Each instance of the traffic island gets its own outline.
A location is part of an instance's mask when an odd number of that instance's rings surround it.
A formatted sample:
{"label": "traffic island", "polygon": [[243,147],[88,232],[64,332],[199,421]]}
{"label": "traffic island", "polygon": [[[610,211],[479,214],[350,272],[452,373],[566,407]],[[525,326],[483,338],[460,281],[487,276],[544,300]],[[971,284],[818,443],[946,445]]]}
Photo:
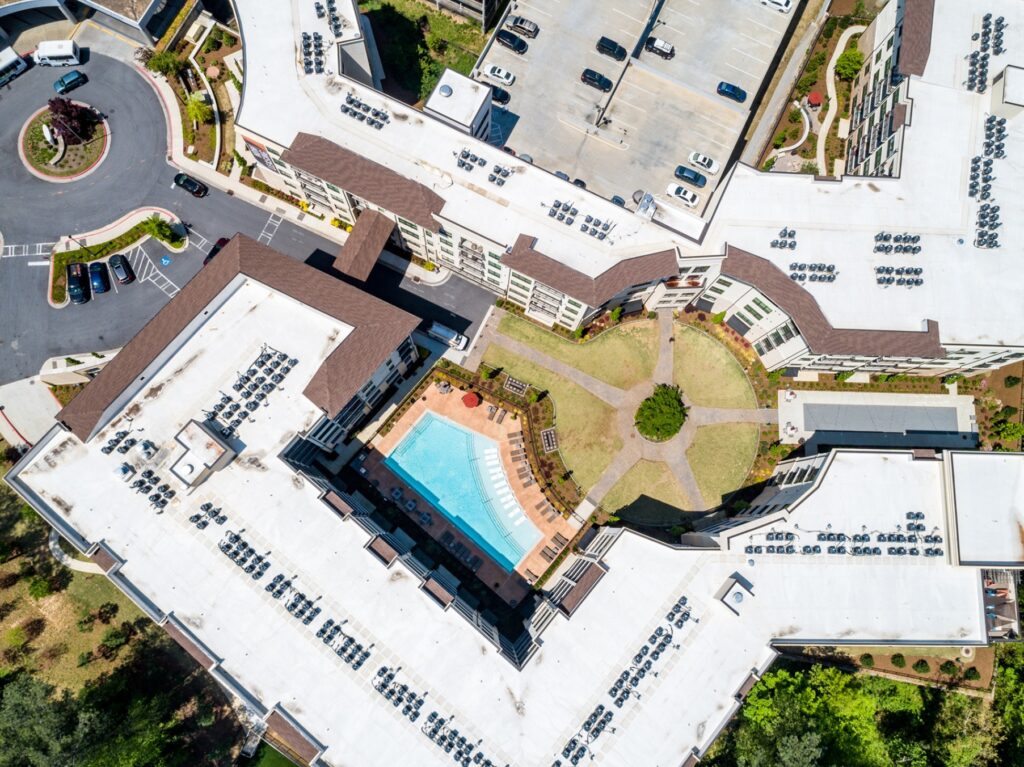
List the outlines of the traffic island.
{"label": "traffic island", "polygon": [[68,183],[82,178],[97,168],[107,156],[110,146],[110,131],[106,119],[87,104],[66,99],[52,99],[49,105],[33,114],[23,126],[19,136],[19,156],[26,169],[37,178],[57,183]]}

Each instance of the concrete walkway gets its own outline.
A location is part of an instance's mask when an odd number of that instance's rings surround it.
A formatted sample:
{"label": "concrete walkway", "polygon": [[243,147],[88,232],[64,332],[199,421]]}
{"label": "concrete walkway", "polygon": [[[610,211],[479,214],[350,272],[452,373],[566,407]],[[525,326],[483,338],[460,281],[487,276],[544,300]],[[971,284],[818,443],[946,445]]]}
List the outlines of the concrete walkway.
{"label": "concrete walkway", "polygon": [[835,83],[835,68],[839,57],[844,52],[851,37],[864,31],[867,26],[860,25],[847,28],[839,38],[828,65],[826,75],[826,84],[829,103],[828,111],[822,121],[821,128],[818,134],[819,139],[816,146],[817,152],[816,156],[819,173],[823,176],[829,175],[829,170],[826,166],[825,149],[831,125],[838,111],[838,102]]}
{"label": "concrete walkway", "polygon": [[85,573],[92,574],[103,575],[104,571],[95,562],[80,560],[70,556],[60,547],[60,538],[59,533],[55,530],[51,530],[49,537],[49,548],[51,553],[58,562],[72,570]]}
{"label": "concrete walkway", "polygon": [[587,501],[597,505],[626,473],[640,460],[665,463],[675,477],[690,505],[689,511],[704,511],[718,504],[716,499],[710,503],[703,496],[685,454],[701,426],[729,423],[778,423],[778,411],[774,409],[732,409],[699,407],[684,399],[688,412],[686,423],[677,435],[662,443],[655,443],[645,439],[634,428],[634,415],[641,402],[650,395],[656,383],[669,383],[673,382],[675,321],[669,312],[658,312],[658,355],[651,380],[641,382],[627,391],[597,379],[520,341],[501,334],[498,327],[503,311],[495,310],[477,340],[477,348],[467,361],[471,369],[476,369],[487,346],[494,343],[574,383],[616,409],[616,427],[623,445],[595,485],[589,491]]}

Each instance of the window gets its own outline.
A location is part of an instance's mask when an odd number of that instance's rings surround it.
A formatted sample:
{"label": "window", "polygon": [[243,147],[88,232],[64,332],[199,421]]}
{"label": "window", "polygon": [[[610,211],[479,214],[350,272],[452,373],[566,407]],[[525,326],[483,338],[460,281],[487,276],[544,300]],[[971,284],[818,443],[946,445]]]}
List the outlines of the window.
{"label": "window", "polygon": [[875,59],[875,64],[880,63],[882,55],[882,50],[880,49],[876,52]]}
{"label": "window", "polygon": [[764,356],[765,352],[764,346],[759,342],[755,342],[754,346],[756,353],[760,356]]}
{"label": "window", "polygon": [[733,314],[736,317],[747,326],[753,326],[754,323],[741,313],[737,311]]}
{"label": "window", "polygon": [[771,307],[765,302],[758,298],[754,298],[752,302],[767,314],[770,314],[772,311]]}
{"label": "window", "polygon": [[488,256],[492,259],[496,261],[501,261],[501,255],[492,252],[488,252]]}
{"label": "window", "polygon": [[580,308],[582,306],[581,303],[576,301],[572,299],[568,299],[567,303],[571,306],[576,308]]}
{"label": "window", "polygon": [[696,274],[700,273],[704,273],[710,270],[710,266],[702,266],[698,267],[694,267],[692,271]]}
{"label": "window", "polygon": [[333,184],[327,183],[327,187],[332,191],[336,193],[341,193],[341,189],[334,185]]}
{"label": "window", "polygon": [[757,320],[763,319],[763,316],[756,310],[752,306],[748,304],[744,308],[747,312]]}
{"label": "window", "polygon": [[715,293],[720,295],[724,293],[724,290],[716,285],[714,285],[709,288],[709,292]]}
{"label": "window", "polygon": [[412,222],[405,219],[399,216],[398,217],[398,222],[402,225],[404,225],[410,228],[416,228],[417,225]]}
{"label": "window", "polygon": [[890,36],[886,43],[886,50],[891,50],[894,44],[894,36]]}
{"label": "window", "polygon": [[731,287],[733,283],[729,280],[720,277],[717,281],[716,284],[722,287],[726,288]]}

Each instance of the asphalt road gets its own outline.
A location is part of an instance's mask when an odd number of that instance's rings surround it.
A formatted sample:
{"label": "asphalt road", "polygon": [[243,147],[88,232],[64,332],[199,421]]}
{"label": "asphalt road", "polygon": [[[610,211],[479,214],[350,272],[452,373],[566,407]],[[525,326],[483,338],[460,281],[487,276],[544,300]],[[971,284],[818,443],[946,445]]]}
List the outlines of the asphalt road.
{"label": "asphalt road", "polygon": [[[90,81],[69,95],[76,100],[91,104],[107,116],[111,131],[111,150],[101,166],[84,179],[65,184],[48,183],[31,176],[13,154],[22,124],[53,95],[52,82],[67,70],[34,67],[0,90],[0,146],[11,160],[0,164],[0,231],[5,247],[0,262],[0,384],[37,374],[46,358],[123,346],[199,269],[207,250],[217,238],[240,232],[268,243],[280,251],[330,273],[338,245],[264,210],[214,189],[203,199],[195,199],[171,184],[177,170],[166,162],[166,129],[162,109],[151,87],[128,65],[96,53],[79,68]],[[87,305],[52,309],[46,301],[48,246],[61,236],[100,228],[144,205],[168,209],[191,226],[190,247],[183,255],[169,254],[154,240],[128,254],[140,278],[134,283],[93,298]],[[494,298],[489,292],[454,277],[438,288],[417,284],[379,265],[365,286],[368,291],[425,319],[436,319],[464,332],[474,331]],[[170,264],[161,264],[164,255],[172,255]]]}

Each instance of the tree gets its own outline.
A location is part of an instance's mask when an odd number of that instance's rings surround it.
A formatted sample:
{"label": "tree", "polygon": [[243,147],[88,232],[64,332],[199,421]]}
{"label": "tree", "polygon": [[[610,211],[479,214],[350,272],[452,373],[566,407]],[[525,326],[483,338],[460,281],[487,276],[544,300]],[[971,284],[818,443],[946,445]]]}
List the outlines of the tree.
{"label": "tree", "polygon": [[869,653],[863,653],[859,659],[860,665],[866,668],[872,668],[874,665],[874,661],[873,656]]}
{"label": "tree", "polygon": [[1004,384],[1006,388],[1013,388],[1017,386],[1021,383],[1021,378],[1013,375],[1009,375],[1004,378]]}
{"label": "tree", "polygon": [[620,305],[611,310],[610,317],[612,323],[617,324],[621,321],[621,319],[623,312],[623,307]]}
{"label": "tree", "polygon": [[948,693],[942,697],[932,732],[931,743],[932,763],[946,767],[971,767],[988,764],[994,760],[997,754],[997,748],[1004,736],[1004,730],[1000,721],[992,714],[992,709],[985,701],[956,693]]}
{"label": "tree", "polygon": [[145,233],[159,240],[171,243],[178,243],[181,239],[174,230],[170,223],[155,214],[140,223],[140,226]]}
{"label": "tree", "polygon": [[839,57],[836,63],[835,72],[842,80],[848,81],[853,79],[862,67],[864,62],[864,57],[860,50],[856,48],[852,48],[843,52]]}
{"label": "tree", "polygon": [[940,672],[948,676],[952,676],[958,673],[959,668],[956,663],[951,660],[945,660],[939,667]]}
{"label": "tree", "polygon": [[4,688],[0,702],[0,767],[50,767],[78,762],[76,757],[94,729],[95,717],[91,714],[80,712],[67,690],[57,694],[53,687],[22,673]]}
{"label": "tree", "polygon": [[924,659],[918,659],[912,666],[913,670],[919,674],[927,674],[930,670],[930,666],[928,662]]}
{"label": "tree", "polygon": [[164,51],[153,54],[146,63],[146,67],[150,70],[169,78],[175,77],[181,72],[185,65],[184,61],[176,54],[171,51]]}
{"label": "tree", "polygon": [[52,587],[50,582],[47,578],[36,576],[30,582],[28,589],[29,595],[34,599],[40,599],[49,595],[52,593]]}
{"label": "tree", "polygon": [[893,666],[897,668],[904,668],[906,664],[905,656],[901,653],[897,653],[892,655],[890,659]]}
{"label": "tree", "polygon": [[95,116],[89,108],[61,97],[56,97],[48,101],[50,124],[53,131],[63,139],[66,144],[75,145],[87,142],[92,136],[95,120]]}
{"label": "tree", "polygon": [[778,767],[818,767],[823,750],[820,746],[821,738],[816,732],[808,732],[801,735],[786,735],[780,739],[777,747]]}
{"label": "tree", "polygon": [[13,627],[6,632],[4,636],[4,640],[7,647],[15,652],[19,652],[24,649],[28,642],[28,638],[27,633],[23,627]]}
{"label": "tree", "polygon": [[993,427],[993,434],[1002,441],[1011,443],[1018,442],[1024,437],[1024,424],[1006,421],[999,421]]}
{"label": "tree", "polygon": [[635,426],[642,435],[650,439],[661,441],[669,438],[677,433],[685,422],[686,412],[679,388],[673,385],[660,384],[655,387],[653,394],[642,402],[635,415]]}
{"label": "tree", "polygon": [[967,668],[964,674],[965,679],[971,681],[975,681],[980,680],[981,676],[977,668],[973,666]]}
{"label": "tree", "polygon": [[189,97],[186,103],[186,111],[189,118],[194,121],[200,123],[210,123],[213,119],[213,112],[212,108],[206,101],[206,94],[201,92],[195,92]]}

